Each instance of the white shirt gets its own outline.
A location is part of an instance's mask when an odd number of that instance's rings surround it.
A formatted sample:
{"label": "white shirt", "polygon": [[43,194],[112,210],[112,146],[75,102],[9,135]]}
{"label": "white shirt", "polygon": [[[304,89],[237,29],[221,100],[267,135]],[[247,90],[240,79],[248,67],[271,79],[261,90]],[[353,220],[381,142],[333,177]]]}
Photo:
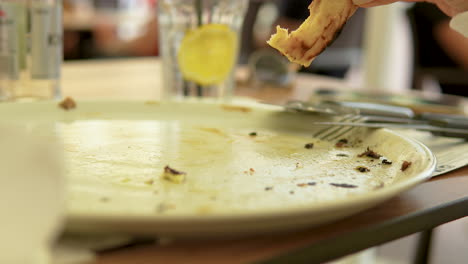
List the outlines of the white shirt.
{"label": "white shirt", "polygon": [[450,27],[463,35],[468,38],[468,11],[461,13],[452,18],[450,22]]}

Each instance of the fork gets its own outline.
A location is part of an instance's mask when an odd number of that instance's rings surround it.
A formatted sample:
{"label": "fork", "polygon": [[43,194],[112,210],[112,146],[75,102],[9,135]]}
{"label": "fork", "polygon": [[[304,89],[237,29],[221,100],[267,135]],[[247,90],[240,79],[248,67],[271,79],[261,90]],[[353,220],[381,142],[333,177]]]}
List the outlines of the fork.
{"label": "fork", "polygon": [[[320,130],[312,136],[321,140],[325,140],[330,141],[335,140],[350,132],[356,128],[358,127],[348,126],[328,126],[325,128]],[[337,122],[343,122],[354,123],[365,122],[367,119],[367,117],[359,115],[351,114],[347,114],[349,115],[345,115]]]}

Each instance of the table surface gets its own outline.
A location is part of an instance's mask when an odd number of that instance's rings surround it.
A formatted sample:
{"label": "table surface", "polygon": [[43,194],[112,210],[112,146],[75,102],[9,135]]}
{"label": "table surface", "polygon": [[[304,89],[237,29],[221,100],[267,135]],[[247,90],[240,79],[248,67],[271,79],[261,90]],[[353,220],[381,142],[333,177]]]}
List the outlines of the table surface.
{"label": "table surface", "polygon": [[[257,262],[280,263],[302,263],[322,262],[368,248],[414,233],[419,232],[468,215],[468,167],[466,167],[428,181],[374,208],[339,221],[293,233],[253,237],[227,241],[190,241],[170,243],[166,245],[152,244],[111,251],[100,254],[94,264],[183,263],[244,263]],[[62,89],[64,96],[71,96],[76,99],[102,99],[157,100],[161,97],[160,63],[155,58],[91,61],[65,63],[63,68]],[[314,89],[326,87],[347,88],[348,84],[340,80],[313,75],[298,76],[295,87],[285,88],[261,88],[251,89],[245,88],[237,90],[236,95],[256,98],[266,102],[283,103],[290,99],[307,99]]]}

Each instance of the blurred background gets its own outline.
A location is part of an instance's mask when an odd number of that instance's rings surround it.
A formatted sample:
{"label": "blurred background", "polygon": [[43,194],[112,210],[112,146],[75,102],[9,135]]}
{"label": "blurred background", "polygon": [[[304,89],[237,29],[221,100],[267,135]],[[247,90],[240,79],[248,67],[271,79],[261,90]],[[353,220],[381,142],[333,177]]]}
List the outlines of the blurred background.
{"label": "blurred background", "polygon": [[[378,90],[396,92],[411,89],[464,96],[468,96],[468,40],[448,27],[449,18],[431,4],[418,3],[416,4],[397,4],[365,10],[361,9],[352,17],[334,43],[307,68],[298,70],[305,73],[311,73],[345,79],[354,86],[363,86]],[[99,58],[123,58],[159,55],[157,12],[157,0],[64,0],[64,60],[81,60]],[[248,64],[252,59],[261,56],[274,56],[275,52],[268,47],[265,42],[278,24],[291,30],[295,29],[308,15],[307,7],[311,0],[251,0],[243,28],[240,64]]]}

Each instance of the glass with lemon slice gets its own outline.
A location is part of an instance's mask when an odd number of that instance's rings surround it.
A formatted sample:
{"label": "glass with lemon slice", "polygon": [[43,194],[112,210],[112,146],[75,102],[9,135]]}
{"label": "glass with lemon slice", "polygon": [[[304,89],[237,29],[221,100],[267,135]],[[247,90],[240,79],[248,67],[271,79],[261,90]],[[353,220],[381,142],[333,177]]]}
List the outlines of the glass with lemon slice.
{"label": "glass with lemon slice", "polygon": [[209,97],[219,99],[227,99],[231,96],[234,86],[234,79],[233,74],[238,58],[240,42],[240,33],[248,1],[244,0],[158,0],[158,13],[160,46],[162,63],[162,76],[164,88],[164,98],[169,99],[181,99],[189,97]]}

